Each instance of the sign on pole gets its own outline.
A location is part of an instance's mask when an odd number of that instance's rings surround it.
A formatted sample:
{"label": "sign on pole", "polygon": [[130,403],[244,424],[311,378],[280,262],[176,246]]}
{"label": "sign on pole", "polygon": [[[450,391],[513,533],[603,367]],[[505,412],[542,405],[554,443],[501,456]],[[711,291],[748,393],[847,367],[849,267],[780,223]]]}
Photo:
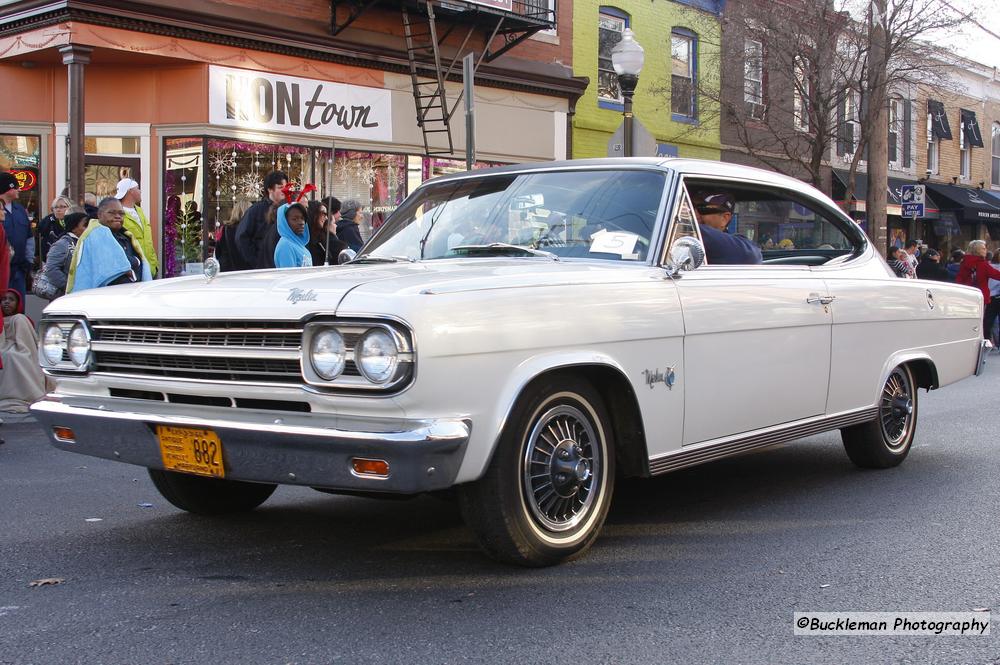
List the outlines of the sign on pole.
{"label": "sign on pole", "polygon": [[902,217],[907,217],[916,218],[925,216],[925,186],[920,184],[915,185],[901,185],[901,207]]}

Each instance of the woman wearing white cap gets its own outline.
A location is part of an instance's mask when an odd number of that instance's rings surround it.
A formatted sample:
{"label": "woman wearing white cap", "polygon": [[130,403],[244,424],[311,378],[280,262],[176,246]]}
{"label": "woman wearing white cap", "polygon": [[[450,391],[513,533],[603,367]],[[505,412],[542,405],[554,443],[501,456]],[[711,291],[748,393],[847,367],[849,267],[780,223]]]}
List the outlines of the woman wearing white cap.
{"label": "woman wearing white cap", "polygon": [[121,201],[125,213],[124,228],[140,243],[144,257],[148,263],[151,274],[156,276],[158,272],[158,262],[152,236],[152,230],[146,215],[140,206],[141,200],[141,193],[138,182],[130,178],[124,178],[118,182],[115,197]]}

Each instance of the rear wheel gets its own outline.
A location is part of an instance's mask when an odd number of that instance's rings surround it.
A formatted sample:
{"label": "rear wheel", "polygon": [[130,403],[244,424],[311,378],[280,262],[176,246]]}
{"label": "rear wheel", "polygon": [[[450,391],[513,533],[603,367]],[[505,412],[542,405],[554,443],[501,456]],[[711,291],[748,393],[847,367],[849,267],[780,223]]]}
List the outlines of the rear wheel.
{"label": "rear wheel", "polygon": [[578,379],[552,378],[532,385],[519,400],[499,442],[488,470],[480,481],[458,487],[459,503],[466,521],[475,532],[483,549],[496,560],[525,566],[547,566],[569,559],[585,551],[595,540],[607,514],[614,486],[614,446],[610,420],[601,398],[589,384]]}
{"label": "rear wheel", "polygon": [[255,483],[198,476],[155,469],[147,469],[156,488],[165,499],[178,508],[193,513],[205,515],[216,515],[250,511],[264,502],[276,490],[276,485]]}
{"label": "rear wheel", "polygon": [[905,364],[895,368],[889,375],[880,394],[877,418],[869,423],[843,428],[841,432],[845,449],[852,462],[863,468],[888,468],[898,465],[906,458],[913,441],[917,419],[917,393],[912,371]]}

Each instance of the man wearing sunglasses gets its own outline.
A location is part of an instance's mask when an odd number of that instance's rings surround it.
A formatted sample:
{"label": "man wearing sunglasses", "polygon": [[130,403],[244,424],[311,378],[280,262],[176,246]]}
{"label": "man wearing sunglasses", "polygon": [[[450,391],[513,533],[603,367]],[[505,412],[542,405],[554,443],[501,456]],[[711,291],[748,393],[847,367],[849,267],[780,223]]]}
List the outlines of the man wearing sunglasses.
{"label": "man wearing sunglasses", "polygon": [[704,193],[701,197],[696,199],[695,207],[704,244],[708,263],[716,265],[725,264],[762,264],[762,255],[759,247],[743,235],[726,233],[726,230],[732,219],[735,206],[735,200],[732,195],[722,192]]}

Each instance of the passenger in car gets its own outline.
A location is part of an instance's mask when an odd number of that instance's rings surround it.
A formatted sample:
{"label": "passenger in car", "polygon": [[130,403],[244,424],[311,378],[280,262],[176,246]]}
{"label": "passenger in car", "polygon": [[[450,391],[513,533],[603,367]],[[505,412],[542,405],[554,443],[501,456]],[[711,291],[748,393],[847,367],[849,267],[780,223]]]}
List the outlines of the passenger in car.
{"label": "passenger in car", "polygon": [[726,233],[726,229],[731,221],[735,207],[735,200],[732,195],[722,192],[704,193],[696,199],[695,208],[705,246],[706,258],[710,264],[762,264],[762,255],[759,247],[743,235]]}

